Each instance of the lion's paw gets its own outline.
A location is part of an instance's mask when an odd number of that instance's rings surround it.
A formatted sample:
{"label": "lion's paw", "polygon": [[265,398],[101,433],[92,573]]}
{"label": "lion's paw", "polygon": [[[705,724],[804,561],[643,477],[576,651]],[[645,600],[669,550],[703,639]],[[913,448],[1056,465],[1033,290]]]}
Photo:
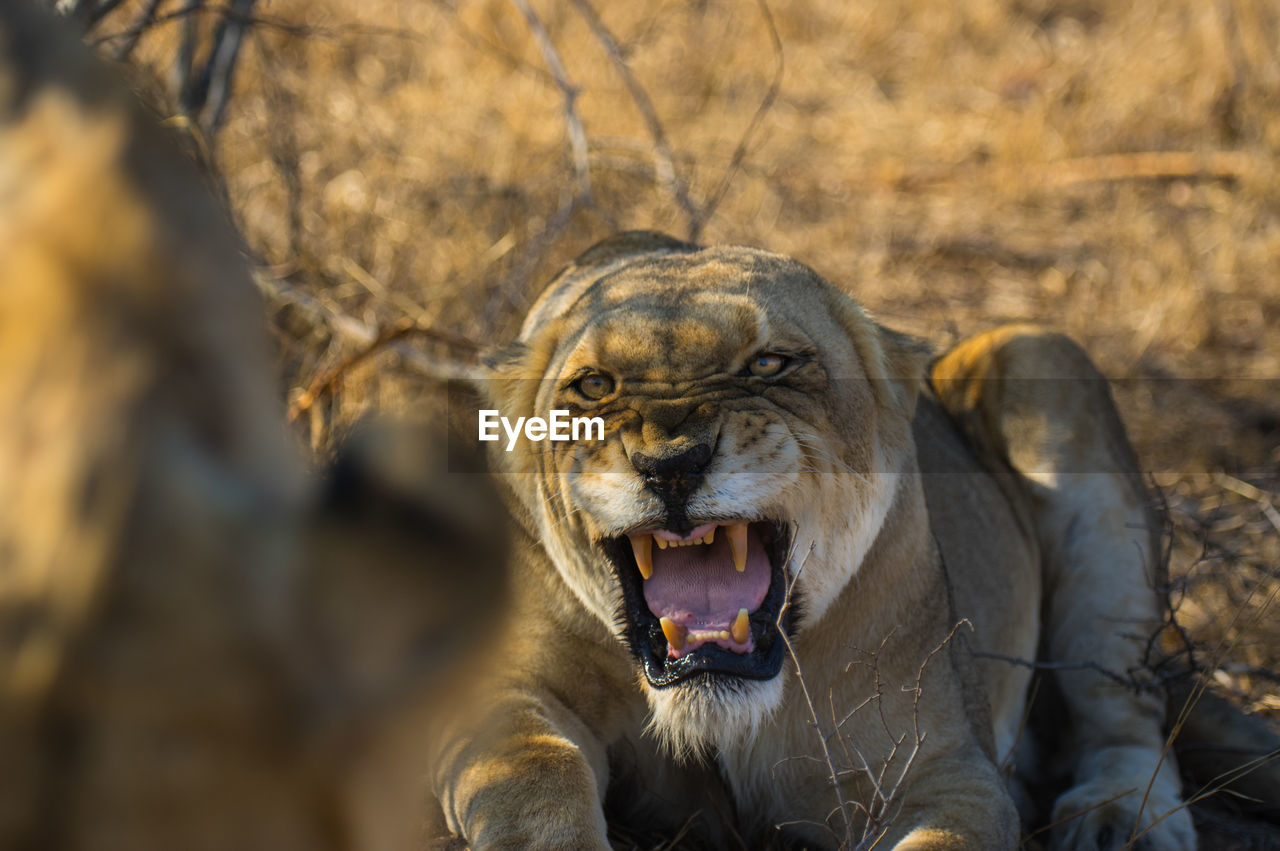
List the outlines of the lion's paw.
{"label": "lion's paw", "polygon": [[[1093,779],[1070,789],[1055,802],[1051,822],[1058,825],[1051,832],[1050,848],[1054,851],[1118,851],[1129,848],[1139,851],[1195,851],[1197,846],[1195,831],[1188,810],[1182,806],[1176,789],[1171,791],[1158,781],[1153,785],[1144,806],[1142,802],[1147,783],[1122,785],[1110,777]],[[1130,838],[1136,835],[1137,839],[1129,846]]]}

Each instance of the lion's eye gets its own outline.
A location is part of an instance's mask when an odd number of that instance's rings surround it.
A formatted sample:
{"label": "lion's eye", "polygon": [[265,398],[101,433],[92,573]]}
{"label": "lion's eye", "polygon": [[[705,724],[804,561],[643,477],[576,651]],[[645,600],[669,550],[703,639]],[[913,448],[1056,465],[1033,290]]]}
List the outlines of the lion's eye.
{"label": "lion's eye", "polygon": [[748,371],[752,376],[766,378],[775,376],[787,365],[788,359],[782,355],[771,353],[761,353],[752,358],[748,365]]}
{"label": "lion's eye", "polygon": [[606,375],[592,371],[578,379],[573,386],[585,397],[592,400],[598,400],[603,398],[613,391],[615,385],[613,379]]}

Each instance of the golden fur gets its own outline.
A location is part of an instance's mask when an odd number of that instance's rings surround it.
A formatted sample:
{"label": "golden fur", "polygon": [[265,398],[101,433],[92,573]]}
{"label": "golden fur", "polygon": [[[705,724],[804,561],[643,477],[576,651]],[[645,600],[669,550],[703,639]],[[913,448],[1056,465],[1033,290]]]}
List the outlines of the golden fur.
{"label": "golden fur", "polygon": [[[559,275],[532,309],[516,344],[494,352],[486,404],[509,416],[545,415],[553,407],[605,417],[605,441],[520,444],[493,457],[519,522],[517,609],[504,642],[506,659],[480,711],[452,726],[433,776],[447,828],[477,848],[605,848],[605,800],[612,822],[726,845],[737,835],[751,848],[777,833],[817,848],[884,834],[876,848],[1014,848],[1021,831],[1010,765],[1029,777],[1049,772],[1022,736],[1030,670],[989,655],[1056,661],[1071,727],[1066,789],[1053,806],[1055,848],[1117,848],[1162,818],[1143,838],[1149,847],[1183,851],[1196,846],[1171,755],[1161,760],[1163,703],[1154,691],[1136,694],[1083,663],[1123,673],[1141,668],[1145,637],[1158,619],[1154,548],[1142,485],[1105,383],[1079,348],[1061,336],[1027,327],[1001,329],[962,344],[929,367],[924,345],[876,324],[853,300],[792,259],[750,248],[691,246],[657,234],[632,232],[597,245]],[[639,454],[715,446],[687,500],[687,514],[704,518],[782,518],[794,532],[785,576],[794,582],[793,656],[771,680],[702,676],[654,687],[628,649],[627,598],[607,541],[662,522],[672,511],[639,474]],[[745,378],[744,365],[759,352],[792,352],[777,379]],[[571,380],[584,371],[612,376],[612,391],[598,401],[584,399]],[[814,728],[815,711],[830,753]]]}
{"label": "golden fur", "polygon": [[[262,328],[262,309],[228,224],[170,138],[142,114],[130,93],[48,13],[25,1],[0,3],[0,408],[0,754],[0,847],[149,851],[371,849],[406,848],[419,828],[420,726],[451,660],[494,609],[503,538],[479,476],[446,477],[440,434],[375,427],[354,442],[323,488],[309,478],[285,431]],[[471,571],[461,578],[452,567],[465,558]]]}

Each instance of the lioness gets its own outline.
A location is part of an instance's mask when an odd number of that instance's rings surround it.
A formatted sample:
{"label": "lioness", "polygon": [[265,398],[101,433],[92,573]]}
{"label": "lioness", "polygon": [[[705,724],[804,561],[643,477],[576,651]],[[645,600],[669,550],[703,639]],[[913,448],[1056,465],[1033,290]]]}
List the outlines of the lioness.
{"label": "lioness", "polygon": [[1070,722],[1068,785],[1049,814],[1055,848],[1147,848],[1190,849],[1196,845],[1171,753],[1163,755],[1162,698],[1115,681],[1141,667],[1150,626],[1158,621],[1155,547],[1141,481],[1105,381],[1078,347],[1062,336],[1027,327],[1004,328],[967,341],[933,363],[923,343],[880,326],[852,299],[791,258],[745,247],[696,247],[653,232],[621,234],[592,248],[556,277],[532,309],[517,342],[492,354],[487,404],[511,419],[559,410],[605,420],[605,439],[501,443],[493,454],[525,537],[518,560],[520,606],[505,644],[509,655],[482,711],[456,724],[435,768],[434,783],[448,828],[475,847],[607,848],[606,821],[753,848],[776,833],[814,848],[864,840],[885,849],[1014,848],[1021,832],[1008,765],[1036,771],[1023,734],[1031,670],[1013,661],[1041,658],[1053,663]]}
{"label": "lioness", "polygon": [[262,308],[230,227],[188,162],[123,85],[50,12],[24,0],[0,1],[0,411],[0,848],[72,851],[388,851],[409,846],[419,827],[420,729],[487,629],[503,584],[503,536],[491,519],[502,507],[482,476],[446,476],[443,431],[370,425],[350,440],[322,486],[287,439],[262,325]]}

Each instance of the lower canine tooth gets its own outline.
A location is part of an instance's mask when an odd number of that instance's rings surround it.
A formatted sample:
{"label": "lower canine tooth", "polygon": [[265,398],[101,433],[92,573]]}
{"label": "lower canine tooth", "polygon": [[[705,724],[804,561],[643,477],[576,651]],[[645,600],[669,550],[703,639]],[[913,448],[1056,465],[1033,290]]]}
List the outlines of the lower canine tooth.
{"label": "lower canine tooth", "polygon": [[749,636],[749,617],[748,612],[745,608],[741,608],[733,624],[731,632],[734,641],[740,644],[745,644]]}
{"label": "lower canine tooth", "polygon": [[686,642],[687,628],[676,624],[666,616],[660,619],[660,625],[665,636],[669,644],[673,650],[678,651],[683,649]]}
{"label": "lower canine tooth", "polygon": [[748,551],[748,528],[746,523],[737,523],[727,527],[730,546],[734,562],[735,569],[740,573],[745,571]]}

